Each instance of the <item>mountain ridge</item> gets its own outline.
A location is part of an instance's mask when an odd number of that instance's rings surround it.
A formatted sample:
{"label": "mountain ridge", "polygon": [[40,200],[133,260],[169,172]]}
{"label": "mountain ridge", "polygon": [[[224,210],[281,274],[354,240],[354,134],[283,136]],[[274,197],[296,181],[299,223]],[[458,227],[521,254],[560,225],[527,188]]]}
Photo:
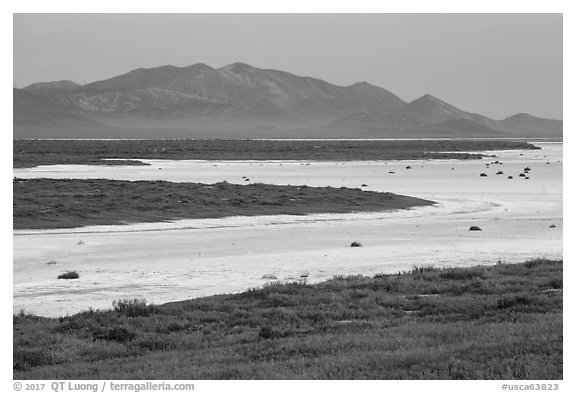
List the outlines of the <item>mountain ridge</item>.
{"label": "mountain ridge", "polygon": [[[361,137],[377,129],[384,136],[410,135],[426,132],[439,136],[443,133],[458,134],[455,124],[463,128],[460,134],[478,137],[500,135],[562,137],[562,121],[542,118],[526,114],[516,114],[501,120],[494,120],[482,115],[464,111],[428,93],[410,102],[406,102],[393,93],[381,87],[365,82],[358,82],[345,86],[338,86],[317,78],[296,75],[285,71],[258,68],[244,63],[236,62],[217,69],[201,62],[180,68],[172,65],[149,68],[140,68],[106,79],[82,85],[67,80],[61,81],[34,83],[22,89],[14,89],[14,138],[23,133],[42,135],[42,128],[55,128],[50,132],[57,134],[57,128],[89,126],[95,128],[117,128],[119,138],[130,129],[130,135],[137,134],[137,129],[155,129],[158,137],[169,135],[172,129],[194,132],[201,129],[208,133],[210,129],[229,130],[232,137],[242,137],[242,129],[270,129],[271,137],[281,133],[290,135],[291,129],[300,136],[308,129],[315,129],[326,137],[337,136]],[[468,122],[454,122],[441,125],[449,120],[464,119]],[[66,135],[74,134],[72,130],[66,130]]]}

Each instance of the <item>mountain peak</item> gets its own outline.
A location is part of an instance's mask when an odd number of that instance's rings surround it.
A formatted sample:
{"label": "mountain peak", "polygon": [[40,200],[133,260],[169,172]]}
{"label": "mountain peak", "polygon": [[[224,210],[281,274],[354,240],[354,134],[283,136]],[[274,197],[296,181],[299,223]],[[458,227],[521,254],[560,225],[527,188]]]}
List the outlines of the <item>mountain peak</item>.
{"label": "mountain peak", "polygon": [[455,118],[460,118],[471,119],[471,116],[467,113],[433,96],[429,94],[425,94],[419,98],[409,103],[404,107],[400,109],[401,113],[420,119],[425,124],[433,124],[443,122]]}
{"label": "mountain peak", "polygon": [[533,119],[537,117],[524,112],[522,112],[508,117],[504,120],[515,119]]}
{"label": "mountain peak", "polygon": [[371,88],[375,88],[377,87],[365,81],[360,81],[362,82],[357,82],[351,85],[347,86],[348,88],[361,89]]}
{"label": "mountain peak", "polygon": [[249,71],[256,70],[256,68],[252,66],[245,63],[240,62],[236,62],[231,64],[230,64],[221,68],[221,70],[223,70],[233,72],[245,72]]}
{"label": "mountain peak", "polygon": [[189,66],[185,67],[185,69],[192,70],[201,70],[212,71],[215,69],[210,66],[204,63],[197,63]]}
{"label": "mountain peak", "polygon": [[462,112],[461,110],[455,107],[440,99],[429,94],[426,94],[413,101],[408,104],[411,107],[422,108],[430,108],[428,109],[437,108],[441,108],[448,111],[453,112]]}
{"label": "mountain peak", "polygon": [[432,95],[427,93],[428,94],[425,94],[413,101],[411,101],[415,103],[418,102],[428,102],[437,103],[446,104],[445,102]]}

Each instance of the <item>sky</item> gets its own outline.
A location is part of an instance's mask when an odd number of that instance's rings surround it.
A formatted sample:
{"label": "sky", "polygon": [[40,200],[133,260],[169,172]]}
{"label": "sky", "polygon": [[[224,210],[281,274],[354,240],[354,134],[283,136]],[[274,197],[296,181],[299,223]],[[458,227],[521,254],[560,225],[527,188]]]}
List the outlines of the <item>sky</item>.
{"label": "sky", "polygon": [[426,94],[431,94],[461,109],[499,119],[524,111],[540,117],[562,119],[563,61],[562,14],[15,14],[13,37],[13,85],[21,88],[31,83],[68,79],[82,84],[112,77],[139,68],[147,68],[170,64],[180,67],[203,62],[217,69],[233,62],[243,62],[259,68],[277,69],[303,76],[312,76],[337,85],[347,85],[363,81],[385,88],[408,102]]}

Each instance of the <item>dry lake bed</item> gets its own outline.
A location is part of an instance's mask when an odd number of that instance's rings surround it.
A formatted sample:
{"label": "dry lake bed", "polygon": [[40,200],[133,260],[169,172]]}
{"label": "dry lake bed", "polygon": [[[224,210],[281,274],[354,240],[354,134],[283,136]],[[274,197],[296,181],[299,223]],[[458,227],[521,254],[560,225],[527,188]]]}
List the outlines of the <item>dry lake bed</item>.
{"label": "dry lake bed", "polygon": [[[213,183],[224,181],[237,184],[260,183],[359,188],[407,195],[435,201],[436,205],[391,212],[281,216],[236,217],[48,230],[14,230],[13,312],[22,310],[42,316],[61,316],[92,308],[110,308],[113,300],[128,298],[143,298],[155,304],[209,295],[241,291],[277,280],[308,278],[308,282],[318,282],[336,275],[390,273],[411,269],[414,265],[455,266],[519,262],[538,257],[562,259],[562,143],[535,143],[541,150],[490,151],[484,154],[496,156],[477,160],[353,161],[341,162],[289,161],[193,161],[143,160],[148,166],[59,165],[14,169],[13,176],[23,178],[94,178]],[[68,270],[79,271],[80,280],[58,280],[56,276]],[[519,176],[526,167],[530,167],[529,180]],[[471,225],[479,226],[483,231],[468,231]],[[361,242],[362,247],[349,247],[353,241]]]}

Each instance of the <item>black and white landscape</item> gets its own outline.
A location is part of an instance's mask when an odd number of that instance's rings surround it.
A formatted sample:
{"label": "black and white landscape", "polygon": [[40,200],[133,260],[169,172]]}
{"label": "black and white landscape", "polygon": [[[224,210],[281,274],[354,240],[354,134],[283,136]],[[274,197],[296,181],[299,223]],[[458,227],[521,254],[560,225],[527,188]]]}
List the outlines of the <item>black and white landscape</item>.
{"label": "black and white landscape", "polygon": [[[562,16],[553,14],[225,15],[16,14],[14,18],[13,165],[13,379],[378,379],[562,380],[563,369],[563,124],[557,70],[562,68]],[[80,23],[84,28],[71,37],[68,27]]]}

